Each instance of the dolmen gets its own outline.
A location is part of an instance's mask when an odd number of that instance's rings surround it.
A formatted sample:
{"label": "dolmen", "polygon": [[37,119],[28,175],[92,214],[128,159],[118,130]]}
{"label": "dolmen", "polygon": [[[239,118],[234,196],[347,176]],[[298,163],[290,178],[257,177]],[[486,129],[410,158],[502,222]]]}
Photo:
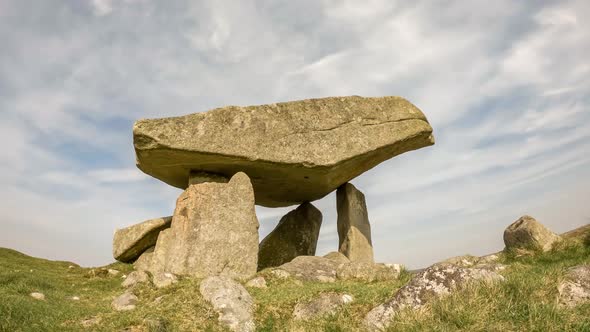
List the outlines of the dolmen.
{"label": "dolmen", "polygon": [[[434,144],[432,129],[425,116],[417,107],[401,97],[370,97],[349,96],[313,99],[247,107],[229,106],[184,116],[136,121],[133,130],[137,167],[145,173],[184,191],[178,198],[173,216],[151,220],[116,231],[113,244],[114,259],[125,262],[133,262],[136,268],[154,273],[164,272],[201,277],[222,274],[242,281],[264,268],[282,265],[298,256],[314,256],[323,214],[310,203],[336,190],[338,220],[339,251],[351,260],[370,263],[374,261],[369,220],[364,194],[348,182],[386,160],[400,154]],[[255,205],[270,207],[298,206],[280,220],[276,228],[259,243]]]}

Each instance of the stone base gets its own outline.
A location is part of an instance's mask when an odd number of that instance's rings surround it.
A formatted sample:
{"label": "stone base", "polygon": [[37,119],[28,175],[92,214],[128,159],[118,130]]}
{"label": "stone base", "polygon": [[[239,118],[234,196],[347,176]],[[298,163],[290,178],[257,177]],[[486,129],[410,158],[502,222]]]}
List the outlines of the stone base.
{"label": "stone base", "polygon": [[338,212],[337,226],[339,238],[339,251],[352,261],[372,263],[374,262],[373,250],[371,238],[371,231],[364,194],[357,189],[350,183],[346,183],[337,189],[337,214]]}

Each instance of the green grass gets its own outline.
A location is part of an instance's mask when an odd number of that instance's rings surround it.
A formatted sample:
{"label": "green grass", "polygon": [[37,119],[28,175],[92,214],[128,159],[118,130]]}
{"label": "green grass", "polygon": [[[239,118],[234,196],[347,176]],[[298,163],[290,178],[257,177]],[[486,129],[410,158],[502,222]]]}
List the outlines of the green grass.
{"label": "green grass", "polygon": [[[123,293],[121,276],[89,276],[90,269],[77,267],[69,268],[72,263],[51,261],[30,257],[12,250],[0,248],[0,331],[120,331],[128,327],[132,331],[225,331],[217,322],[217,315],[199,295],[199,279],[185,279],[165,289],[156,289],[148,285],[135,288],[134,292],[140,299],[136,310],[125,312],[114,312],[109,305],[114,297]],[[510,267],[501,273],[507,278],[504,283],[488,284],[475,284],[459,292],[434,302],[424,310],[417,312],[405,311],[394,318],[390,331],[590,331],[590,303],[571,309],[563,309],[556,306],[557,286],[567,268],[578,264],[590,264],[590,248],[585,241],[567,241],[551,252],[519,257],[510,253],[502,255],[501,261]],[[358,282],[314,283],[299,283],[292,280],[281,281],[269,279],[269,289],[249,289],[256,302],[255,318],[258,331],[363,331],[362,321],[367,312],[377,305],[389,299],[412,276],[406,271],[398,281],[363,283]],[[290,318],[296,302],[310,299],[325,291],[349,293],[355,301],[334,315],[310,322],[295,322]],[[133,269],[129,264],[117,263],[109,266],[127,274]],[[80,322],[91,318],[100,318],[100,323],[86,330]],[[32,292],[42,292],[47,298],[43,301],[35,300],[28,295]],[[80,301],[72,301],[71,296],[80,296]]]}

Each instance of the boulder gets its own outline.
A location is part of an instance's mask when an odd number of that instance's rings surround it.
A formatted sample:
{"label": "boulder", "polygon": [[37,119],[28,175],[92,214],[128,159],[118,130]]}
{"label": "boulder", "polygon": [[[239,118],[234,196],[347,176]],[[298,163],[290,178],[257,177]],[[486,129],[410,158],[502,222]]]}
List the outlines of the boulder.
{"label": "boulder", "polygon": [[258,230],[259,224],[255,214],[253,190],[248,176],[241,172],[234,175],[228,183],[216,183],[210,182],[192,185],[180,195],[177,201],[171,227],[161,232],[158,238],[154,253],[152,255],[149,270],[153,275],[157,272],[169,272],[178,275],[189,275],[203,278],[208,276],[223,275],[242,280],[249,278],[256,273],[258,254]]}
{"label": "boulder", "polygon": [[371,237],[371,231],[364,194],[357,189],[351,183],[346,183],[337,189],[337,211],[338,215],[337,222],[337,227],[339,239],[339,251],[352,261],[357,261],[370,263],[374,263],[373,251]]}
{"label": "boulder", "polygon": [[351,262],[346,264],[341,264],[336,271],[336,275],[339,280],[352,280],[364,282],[385,281],[396,280],[399,276],[402,268],[397,264],[378,264],[363,262]]}
{"label": "boulder", "polygon": [[450,264],[444,265],[437,264],[430,267],[419,273],[412,278],[409,283],[398,290],[395,294],[392,299],[372,309],[365,317],[364,323],[370,331],[376,331],[385,330],[389,325],[395,314],[405,308],[418,309],[431,302],[433,299],[450,294],[452,292],[462,288],[470,282],[478,280],[488,282],[505,280],[504,278],[496,272],[489,269],[477,268],[465,268]]}
{"label": "boulder", "polygon": [[123,262],[131,262],[138,258],[146,249],[155,245],[159,233],[170,226],[172,217],[165,217],[161,218],[153,219],[125,228],[116,230],[114,235],[113,244],[113,255],[116,260]]}
{"label": "boulder", "polygon": [[294,259],[295,257],[304,255],[309,256],[315,255],[316,248],[322,221],[322,213],[310,203],[307,202],[302,204],[296,209],[291,211],[282,217],[276,228],[263,239],[259,245],[258,262],[258,269],[261,270],[268,267],[278,266]]}
{"label": "boulder", "polygon": [[133,271],[128,275],[122,283],[122,286],[127,288],[132,287],[140,283],[150,282],[149,281],[149,277],[147,273],[143,271]]}
{"label": "boulder", "polygon": [[221,324],[228,327],[231,331],[244,332],[251,332],[255,331],[255,325],[253,317],[253,308],[254,302],[251,296],[243,286],[228,277],[222,276],[212,276],[203,280],[200,285],[200,292],[204,299],[212,304],[213,308],[219,315],[218,319]]}
{"label": "boulder", "polygon": [[321,198],[352,179],[382,162],[402,153],[434,144],[431,127],[423,113],[411,103],[400,97],[381,97],[365,98],[356,96],[314,99],[247,107],[229,106],[205,112],[170,118],[142,120],[135,122],[133,134],[137,165],[142,171],[173,186],[183,189],[188,188],[190,172],[204,172],[229,177],[242,170],[252,178],[256,199],[256,204],[271,207],[295,205]]}
{"label": "boulder", "polygon": [[334,251],[322,256],[325,258],[333,260],[339,263],[341,263],[345,264],[350,262],[350,261],[345,255],[340,252],[336,251]]}
{"label": "boulder", "polygon": [[133,264],[134,268],[139,271],[149,271],[150,269],[153,253],[155,249],[155,245],[145,250]]}
{"label": "boulder", "polygon": [[134,310],[138,301],[138,300],[137,296],[136,296],[130,292],[125,292],[125,293],[114,299],[111,304],[112,308],[117,311],[125,311]]}
{"label": "boulder", "polygon": [[156,272],[152,277],[152,281],[155,287],[158,288],[164,288],[178,282],[178,278],[173,274],[168,272]]}
{"label": "boulder", "polygon": [[310,320],[324,316],[335,314],[343,305],[353,302],[353,297],[348,294],[326,293],[322,293],[316,298],[310,301],[300,302],[296,304],[293,313],[293,318],[296,320]]}
{"label": "boulder", "polygon": [[590,265],[581,265],[570,268],[567,272],[563,281],[558,285],[558,294],[559,292],[558,301],[559,305],[565,307],[573,307],[582,303],[589,302],[590,300]]}
{"label": "boulder", "polygon": [[333,260],[322,257],[312,256],[299,256],[292,260],[292,261],[282,265],[274,271],[282,271],[288,273],[288,275],[302,281],[332,282],[336,281],[336,272],[338,268],[342,263],[339,263]]}
{"label": "boulder", "polygon": [[543,251],[547,251],[551,249],[555,243],[561,240],[559,236],[548,229],[533,218],[525,215],[507,227],[503,237],[505,245],[507,249],[539,249]]}

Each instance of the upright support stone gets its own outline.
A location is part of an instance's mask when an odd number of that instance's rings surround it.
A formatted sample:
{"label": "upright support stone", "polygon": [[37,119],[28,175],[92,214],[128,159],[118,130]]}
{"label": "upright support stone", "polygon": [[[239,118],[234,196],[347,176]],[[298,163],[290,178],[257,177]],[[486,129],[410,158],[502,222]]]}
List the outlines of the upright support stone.
{"label": "upright support stone", "polygon": [[258,269],[261,270],[268,267],[278,266],[291,261],[295,257],[303,255],[307,256],[311,256],[315,255],[316,247],[322,220],[322,213],[310,203],[307,202],[302,204],[296,209],[283,216],[275,229],[263,239],[259,246],[258,261]]}
{"label": "upright support stone", "polygon": [[374,260],[371,236],[371,231],[364,194],[357,189],[350,183],[346,183],[337,189],[337,211],[338,215],[337,222],[337,227],[339,238],[339,251],[349,258],[352,261],[369,262],[373,264]]}
{"label": "upright support stone", "polygon": [[246,174],[241,172],[234,175],[228,183],[211,183],[191,184],[178,198],[176,207],[170,228],[161,232],[152,255],[149,270],[151,272],[169,272],[179,275],[190,275],[198,277],[205,277],[215,275],[223,275],[243,281],[256,273],[258,254],[258,230],[259,224],[255,214],[254,203],[254,193],[250,180]]}

